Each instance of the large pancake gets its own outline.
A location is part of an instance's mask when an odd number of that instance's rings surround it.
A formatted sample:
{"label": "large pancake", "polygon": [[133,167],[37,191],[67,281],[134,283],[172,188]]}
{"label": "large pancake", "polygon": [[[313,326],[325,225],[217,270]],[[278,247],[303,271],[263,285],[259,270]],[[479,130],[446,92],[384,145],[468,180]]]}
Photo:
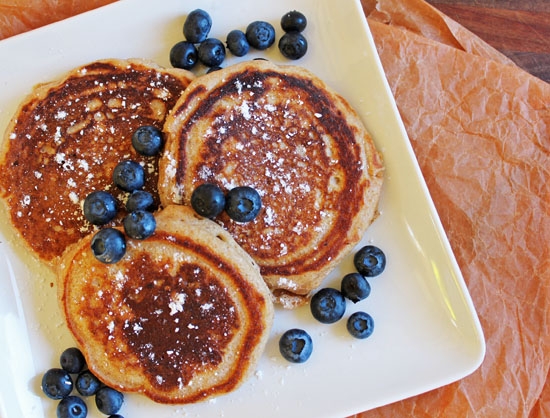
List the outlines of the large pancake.
{"label": "large pancake", "polygon": [[158,157],[140,157],[131,146],[132,132],[141,125],[154,125],[161,128],[166,115],[194,76],[185,70],[163,69],[150,62],[139,60],[116,60],[112,59],[94,62],[72,70],[60,79],[36,87],[20,106],[7,129],[0,157],[0,193],[7,205],[11,222],[21,237],[24,244],[41,260],[51,264],[64,250],[67,245],[74,243],[95,228],[83,218],[81,206],[84,199],[92,190],[111,190],[123,203],[125,195],[112,185],[112,172],[115,165],[123,159],[134,159],[146,167],[146,189],[157,195]]}
{"label": "large pancake", "polygon": [[259,264],[262,275],[275,296],[284,306],[293,307],[307,300],[311,293],[360,239],[375,216],[383,179],[383,163],[373,141],[356,113],[345,100],[309,71],[295,66],[278,66],[262,59],[237,64],[198,78],[190,84],[167,118],[164,129],[167,143],[160,161],[159,191],[162,203],[189,204],[192,192],[199,185],[206,182],[216,183],[226,191],[236,186],[252,186],[260,192],[263,207],[258,217],[251,223],[236,223],[223,214],[217,219]]}
{"label": "large pancake", "polygon": [[157,228],[153,236],[141,241],[127,239],[127,251],[123,259],[114,264],[104,264],[96,260],[90,248],[91,236],[86,237],[67,250],[63,257],[59,277],[59,298],[68,326],[84,353],[88,366],[105,383],[126,392],[140,392],[160,403],[187,403],[196,402],[234,390],[254,371],[269,336],[273,318],[271,295],[261,276],[257,265],[226,231],[214,222],[199,216],[186,206],[170,206],[156,214]]}

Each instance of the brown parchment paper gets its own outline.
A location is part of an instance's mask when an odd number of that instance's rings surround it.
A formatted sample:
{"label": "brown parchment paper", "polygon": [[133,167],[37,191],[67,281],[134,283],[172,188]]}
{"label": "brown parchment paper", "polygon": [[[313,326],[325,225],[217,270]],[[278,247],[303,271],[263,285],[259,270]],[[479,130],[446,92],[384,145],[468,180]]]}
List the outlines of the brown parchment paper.
{"label": "brown parchment paper", "polygon": [[113,2],[113,0],[0,0],[0,39],[2,39],[64,19],[96,8]]}
{"label": "brown parchment paper", "polygon": [[[423,173],[464,276],[481,320],[487,343],[486,359],[478,370],[460,381],[424,394],[357,415],[357,418],[398,417],[520,417],[537,418],[550,417],[550,122],[550,86],[516,67],[513,62],[458,24],[422,0],[362,0],[383,66]],[[109,3],[114,0],[0,0],[0,39]]]}
{"label": "brown parchment paper", "polygon": [[462,27],[421,0],[380,0],[363,2],[382,63],[420,165],[479,314],[487,342],[487,355],[479,370],[459,382],[413,398],[358,415],[362,418],[391,417],[550,417],[548,379],[550,357],[550,86],[514,66],[512,62]]}

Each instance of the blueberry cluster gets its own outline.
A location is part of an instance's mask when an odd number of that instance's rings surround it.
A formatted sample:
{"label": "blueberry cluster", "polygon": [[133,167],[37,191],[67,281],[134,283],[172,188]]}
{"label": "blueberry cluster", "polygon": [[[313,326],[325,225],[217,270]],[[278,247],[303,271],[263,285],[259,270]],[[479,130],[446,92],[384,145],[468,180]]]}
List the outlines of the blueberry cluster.
{"label": "blueberry cluster", "polygon": [[[357,271],[345,275],[342,280],[340,289],[330,288],[323,288],[314,294],[310,302],[310,307],[313,317],[323,324],[331,324],[340,320],[346,314],[346,300],[356,303],[370,296],[371,289],[367,277],[374,277],[385,271],[386,259],[384,252],[379,247],[368,245],[361,248],[354,256],[354,265]],[[301,363],[307,360],[311,355],[313,346],[312,337],[303,329],[291,329],[283,334],[279,341],[279,348],[282,356],[290,362]],[[353,337],[361,339],[368,338],[374,331],[374,321],[371,315],[362,311],[357,311],[348,318],[346,325],[348,331]]]}
{"label": "blueberry cluster", "polygon": [[259,213],[262,205],[260,195],[254,188],[247,186],[239,186],[232,189],[225,194],[220,187],[212,183],[205,183],[198,186],[193,192],[191,198],[191,207],[200,215],[212,219],[216,217],[225,210],[228,216],[234,221],[243,223],[253,221]]}
{"label": "blueberry cluster", "polygon": [[[353,262],[357,272],[346,274],[342,279],[340,289],[328,288],[323,288],[313,295],[310,305],[312,315],[319,321],[326,324],[335,323],[344,316],[346,309],[346,299],[356,303],[370,296],[371,289],[367,277],[376,277],[384,271],[386,263],[385,253],[379,247],[368,245],[361,248],[354,256]],[[358,312],[348,317],[347,328],[352,336],[362,339],[369,337],[373,333],[374,323],[372,317],[364,312]]]}
{"label": "blueberry cluster", "polygon": [[[276,39],[275,29],[271,23],[261,20],[251,22],[244,31],[237,29],[230,31],[227,35],[225,44],[217,38],[209,37],[212,26],[212,18],[204,9],[195,9],[188,14],[184,22],[183,29],[184,40],[180,41],[173,45],[170,51],[170,62],[173,67],[192,70],[199,62],[209,68],[208,72],[219,69],[226,56],[226,47],[234,56],[241,57],[245,56],[251,48],[259,50],[266,50],[274,44]],[[295,60],[304,56],[307,51],[307,41],[302,32],[307,24],[307,19],[303,14],[297,11],[290,11],[281,18],[281,27],[285,33],[280,39],[278,45],[280,51],[286,58]]]}
{"label": "blueberry cluster", "polygon": [[[133,160],[123,160],[113,169],[113,183],[120,189],[129,194],[126,204],[126,209],[129,213],[123,220],[124,233],[131,238],[141,240],[145,239],[153,234],[156,228],[156,222],[152,212],[155,208],[154,198],[150,193],[142,189],[145,183],[145,174],[143,166]],[[96,258],[102,262],[110,264],[118,262],[124,255],[126,250],[126,241],[125,236],[120,230],[113,227],[104,227],[97,232],[92,239],[91,247]],[[86,219],[91,223],[98,226],[104,226],[111,222],[117,215],[117,201],[109,192],[101,190],[92,192],[85,198],[83,205],[83,212]],[[146,156],[154,156],[160,153],[163,143],[162,131],[153,126],[140,126],[132,135],[132,145],[139,154]]]}
{"label": "blueberry cluster", "polygon": [[[53,368],[46,371],[43,376],[41,384],[44,394],[51,399],[58,400],[57,413],[57,418],[85,418],[88,413],[88,407],[83,398],[94,396],[96,406],[100,412],[112,418],[124,418],[118,414],[122,406],[124,399],[123,393],[101,383],[99,379],[88,369],[82,352],[76,346],[64,350],[60,357],[61,368]],[[79,395],[72,395],[75,388]]]}
{"label": "blueberry cluster", "polygon": [[295,60],[301,58],[306,54],[308,47],[307,39],[305,37],[302,32],[306,28],[307,20],[303,14],[297,11],[290,11],[281,18],[281,26],[285,34],[279,39],[278,47],[283,56],[289,59]]}

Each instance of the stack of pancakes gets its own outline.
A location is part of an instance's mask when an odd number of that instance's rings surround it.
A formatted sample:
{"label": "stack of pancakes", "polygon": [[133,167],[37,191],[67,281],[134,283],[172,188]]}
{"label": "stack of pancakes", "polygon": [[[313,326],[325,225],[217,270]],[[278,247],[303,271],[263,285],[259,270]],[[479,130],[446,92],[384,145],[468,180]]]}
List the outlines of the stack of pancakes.
{"label": "stack of pancakes", "polygon": [[[184,70],[168,70],[140,60],[103,60],[75,69],[60,80],[37,87],[22,104],[8,127],[0,160],[0,188],[13,226],[29,250],[58,273],[59,300],[69,327],[86,356],[90,369],[107,383],[122,390],[140,392],[161,403],[190,403],[228,392],[240,385],[255,367],[267,341],[273,318],[273,300],[290,309],[305,302],[326,276],[358,242],[376,215],[383,175],[382,160],[362,122],[349,104],[310,72],[296,66],[280,66],[264,61],[247,61],[197,78]],[[81,207],[85,196],[93,190],[109,190],[121,203],[121,214],[110,226],[119,227],[126,195],[112,186],[112,168],[123,159],[134,159],[146,167],[148,189],[160,204],[155,235],[143,241],[127,239],[127,253],[120,262],[110,265],[100,263],[90,251],[90,241],[96,228],[84,219]],[[213,221],[199,217],[189,208],[191,193],[201,183],[215,183],[225,191],[237,186],[252,186],[262,197],[262,210],[254,222],[238,223],[223,214]],[[166,142],[162,157],[141,157],[131,147],[131,134],[142,124],[163,128]]]}

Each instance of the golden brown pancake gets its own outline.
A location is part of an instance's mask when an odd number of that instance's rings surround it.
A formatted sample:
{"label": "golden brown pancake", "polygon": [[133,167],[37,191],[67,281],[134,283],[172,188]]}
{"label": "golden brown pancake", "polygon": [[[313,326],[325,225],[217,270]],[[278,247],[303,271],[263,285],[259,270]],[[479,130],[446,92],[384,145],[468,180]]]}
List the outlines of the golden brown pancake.
{"label": "golden brown pancake", "polygon": [[377,213],[377,206],[383,179],[383,163],[370,135],[351,106],[310,71],[294,66],[278,66],[269,62],[257,60],[241,63],[198,78],[190,84],[167,118],[164,130],[167,143],[160,162],[159,191],[163,204],[189,204],[192,191],[201,183],[216,183],[226,192],[236,186],[252,186],[262,196],[262,208],[258,217],[251,223],[236,223],[224,213],[217,219],[258,263],[263,277],[277,299],[288,307],[293,307],[307,300],[311,293],[360,239]]}
{"label": "golden brown pancake", "polygon": [[85,237],[64,254],[59,275],[59,300],[69,328],[83,351],[89,368],[105,383],[124,392],[139,392],[160,403],[193,403],[235,390],[254,371],[269,336],[273,318],[271,295],[260,274],[258,266],[227,232],[213,221],[200,217],[186,206],[170,206],[156,214],[157,228],[153,236],[141,241],[127,239],[127,253],[116,264],[104,264],[96,260],[90,248],[91,236]]}
{"label": "golden brown pancake", "polygon": [[11,222],[21,237],[24,244],[41,260],[50,263],[63,252],[66,247],[92,231],[94,227],[84,219],[81,207],[83,200],[92,190],[109,190],[123,202],[126,195],[112,185],[112,170],[122,159],[132,159],[144,165],[146,176],[146,189],[157,195],[158,157],[141,157],[131,146],[131,135],[140,125],[162,126],[169,109],[175,104],[181,93],[194,77],[187,71],[161,68],[152,63],[139,60],[115,60],[111,59],[94,62],[72,70],[61,79],[36,87],[20,106],[7,129],[0,157],[0,193],[7,205]]}

